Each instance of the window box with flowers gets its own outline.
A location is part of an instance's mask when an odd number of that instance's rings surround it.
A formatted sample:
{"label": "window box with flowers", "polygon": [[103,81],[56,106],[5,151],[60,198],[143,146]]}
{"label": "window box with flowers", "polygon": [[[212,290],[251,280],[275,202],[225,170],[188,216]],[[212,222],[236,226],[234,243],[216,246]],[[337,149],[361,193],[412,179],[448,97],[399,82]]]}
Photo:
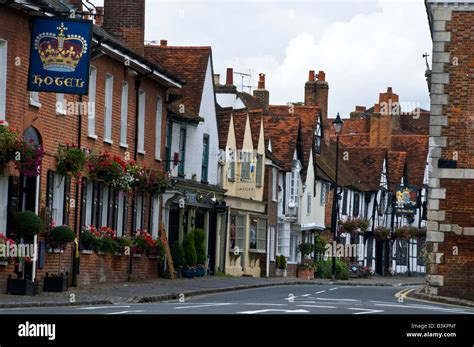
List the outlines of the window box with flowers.
{"label": "window box with flowers", "polygon": [[17,149],[16,145],[17,145],[19,134],[17,130],[4,124],[4,121],[0,121],[0,176],[4,171],[9,162],[15,158],[15,153]]}
{"label": "window box with flowers", "polygon": [[392,238],[396,240],[398,239],[405,240],[409,240],[412,236],[412,232],[410,227],[404,226],[405,227],[396,228],[392,236]]}
{"label": "window box with flowers", "polygon": [[338,233],[340,234],[345,233],[351,234],[353,236],[357,236],[361,233],[366,231],[367,230],[369,226],[369,222],[367,220],[359,218],[351,218],[344,221],[339,221],[338,225],[339,225]]}
{"label": "window box with flowers", "polygon": [[74,176],[80,177],[85,166],[87,158],[83,150],[74,144],[67,144],[64,146],[60,146],[56,155],[57,165],[57,173],[61,175],[65,175],[70,174]]}
{"label": "window box with flowers", "polygon": [[155,242],[152,237],[152,235],[145,230],[142,230],[138,229],[132,239],[132,245],[131,252],[132,256],[136,257],[140,257],[144,253],[148,253],[150,249],[151,248],[155,246]]}

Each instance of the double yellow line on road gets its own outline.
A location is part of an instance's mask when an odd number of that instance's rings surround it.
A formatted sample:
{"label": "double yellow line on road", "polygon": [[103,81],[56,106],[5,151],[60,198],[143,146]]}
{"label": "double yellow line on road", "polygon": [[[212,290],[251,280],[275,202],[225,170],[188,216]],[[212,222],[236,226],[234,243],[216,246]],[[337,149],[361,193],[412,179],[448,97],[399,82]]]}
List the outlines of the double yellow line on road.
{"label": "double yellow line on road", "polygon": [[399,299],[401,297],[403,301],[406,299],[408,300],[426,303],[433,304],[450,306],[455,307],[468,308],[470,307],[459,305],[451,304],[433,301],[426,300],[410,297],[407,295],[418,288],[407,288],[409,289],[404,289],[394,294],[395,298]]}

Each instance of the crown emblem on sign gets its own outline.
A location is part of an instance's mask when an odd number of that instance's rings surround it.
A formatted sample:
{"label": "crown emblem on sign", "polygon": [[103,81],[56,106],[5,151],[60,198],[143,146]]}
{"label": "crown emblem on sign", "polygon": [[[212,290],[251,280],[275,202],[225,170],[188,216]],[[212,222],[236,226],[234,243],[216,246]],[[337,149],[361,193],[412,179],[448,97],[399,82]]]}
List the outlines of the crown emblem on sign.
{"label": "crown emblem on sign", "polygon": [[82,57],[88,50],[86,39],[78,35],[65,35],[64,32],[69,29],[64,26],[63,22],[58,28],[59,32],[57,35],[53,33],[42,33],[37,36],[34,43],[34,47],[38,51],[44,70],[63,72],[74,72],[77,65]]}

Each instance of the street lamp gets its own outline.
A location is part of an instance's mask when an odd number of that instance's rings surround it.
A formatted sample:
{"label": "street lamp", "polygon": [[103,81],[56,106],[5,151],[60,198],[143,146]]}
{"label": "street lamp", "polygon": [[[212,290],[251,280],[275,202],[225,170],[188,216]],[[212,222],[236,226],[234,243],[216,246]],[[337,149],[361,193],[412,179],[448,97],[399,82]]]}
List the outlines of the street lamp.
{"label": "street lamp", "polygon": [[[332,215],[331,222],[331,226],[333,237],[333,241],[336,241],[336,233],[337,213],[338,201],[339,197],[338,190],[338,174],[339,140],[339,136],[342,130],[343,126],[343,122],[338,112],[336,119],[333,122],[334,130],[336,134],[336,162],[335,177],[333,198]],[[332,262],[332,279],[335,280],[336,278],[336,247],[333,247]]]}

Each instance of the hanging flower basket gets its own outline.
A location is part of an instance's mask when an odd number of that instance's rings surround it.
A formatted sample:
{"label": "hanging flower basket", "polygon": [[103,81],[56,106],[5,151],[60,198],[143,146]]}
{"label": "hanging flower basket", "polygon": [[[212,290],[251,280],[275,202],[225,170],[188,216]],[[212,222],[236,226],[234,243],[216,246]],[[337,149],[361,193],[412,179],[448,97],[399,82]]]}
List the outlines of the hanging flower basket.
{"label": "hanging flower basket", "polygon": [[354,236],[356,236],[361,233],[366,231],[368,229],[369,223],[367,220],[359,218],[351,218],[344,221],[339,221],[339,226],[338,233],[340,234],[345,233],[349,233],[353,235]]}
{"label": "hanging flower basket", "polygon": [[85,166],[87,160],[86,155],[82,149],[77,146],[73,144],[67,144],[64,146],[60,146],[56,155],[57,165],[57,174],[63,175],[70,174],[76,176],[80,176]]}
{"label": "hanging flower basket", "polygon": [[376,228],[375,227],[373,234],[375,239],[378,240],[382,241],[387,240],[390,238],[390,229],[380,226]]}
{"label": "hanging flower basket", "polygon": [[2,174],[6,167],[9,161],[13,160],[15,158],[16,146],[18,140],[19,134],[17,130],[11,127],[4,125],[4,121],[0,121],[0,174]]}
{"label": "hanging flower basket", "polygon": [[135,161],[132,160],[125,164],[125,168],[123,174],[115,178],[111,183],[111,187],[119,191],[127,192],[136,187],[138,182],[138,173],[142,168],[136,164]]}
{"label": "hanging flower basket", "polygon": [[120,156],[112,156],[109,152],[105,152],[99,155],[91,155],[88,160],[86,164],[86,168],[90,178],[99,181],[103,182],[107,184],[111,184],[118,179],[125,173],[126,169],[126,163],[122,160]]}
{"label": "hanging flower basket", "polygon": [[32,177],[40,175],[40,169],[45,152],[42,146],[35,146],[32,139],[28,141],[21,137],[20,137],[15,146],[15,163],[16,167],[23,175]]}
{"label": "hanging flower basket", "polygon": [[136,172],[136,187],[140,190],[151,194],[156,195],[164,193],[167,189],[171,187],[170,182],[169,176],[166,172],[149,168],[142,168]]}
{"label": "hanging flower basket", "polygon": [[409,240],[412,236],[412,232],[409,227],[405,226],[406,227],[401,227],[396,229],[393,234],[392,237],[394,239],[400,239]]}

